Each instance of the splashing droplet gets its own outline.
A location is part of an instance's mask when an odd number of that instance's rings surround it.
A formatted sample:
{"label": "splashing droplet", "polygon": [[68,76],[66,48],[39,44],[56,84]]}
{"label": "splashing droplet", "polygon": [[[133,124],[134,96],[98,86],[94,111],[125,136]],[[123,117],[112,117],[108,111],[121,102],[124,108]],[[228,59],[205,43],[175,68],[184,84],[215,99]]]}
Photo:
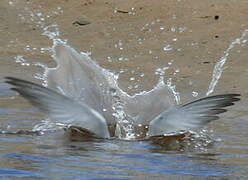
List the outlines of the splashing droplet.
{"label": "splashing droplet", "polygon": [[194,91],[193,90],[192,95],[193,97],[197,97],[198,96],[198,92]]}
{"label": "splashing droplet", "polygon": [[171,45],[165,45],[167,46],[163,47],[163,50],[166,51],[171,51],[173,49]]}

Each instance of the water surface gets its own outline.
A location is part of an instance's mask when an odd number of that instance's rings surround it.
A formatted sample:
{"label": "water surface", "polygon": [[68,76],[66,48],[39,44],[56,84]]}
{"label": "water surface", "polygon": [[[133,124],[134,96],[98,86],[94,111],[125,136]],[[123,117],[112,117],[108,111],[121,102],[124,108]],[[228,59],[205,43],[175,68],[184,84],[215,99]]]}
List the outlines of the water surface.
{"label": "water surface", "polygon": [[[99,1],[87,1],[87,5],[76,2],[63,2],[51,1],[37,2],[12,0],[14,1],[2,0],[0,4],[0,14],[3,19],[1,26],[0,37],[1,48],[0,55],[1,62],[0,69],[1,78],[8,76],[18,77],[39,83],[44,83],[44,70],[48,67],[54,67],[56,63],[51,59],[53,43],[57,41],[67,41],[69,45],[80,51],[92,53],[91,58],[105,68],[119,75],[119,83],[121,88],[128,93],[132,94],[153,89],[162,77],[170,88],[176,103],[183,103],[209,94],[232,93],[242,93],[242,99],[217,121],[212,123],[202,131],[197,132],[198,137],[194,137],[184,148],[176,148],[157,145],[148,141],[104,140],[80,141],[70,141],[63,131],[52,131],[41,134],[9,134],[5,132],[17,132],[21,130],[32,130],[34,126],[41,123],[45,116],[40,113],[19,96],[9,90],[5,84],[0,83],[0,126],[2,134],[0,136],[0,178],[7,179],[158,179],[247,179],[248,170],[247,109],[247,47],[247,23],[243,12],[247,12],[248,6],[243,1],[229,2],[200,2],[168,1],[165,6],[162,2],[150,4],[144,1],[126,3],[109,1],[105,4]],[[91,25],[83,26],[74,26],[73,22],[79,18],[91,21]],[[116,10],[128,11],[128,13],[120,13]],[[220,18],[213,19],[217,12]],[[85,11],[82,17],[82,7]]]}

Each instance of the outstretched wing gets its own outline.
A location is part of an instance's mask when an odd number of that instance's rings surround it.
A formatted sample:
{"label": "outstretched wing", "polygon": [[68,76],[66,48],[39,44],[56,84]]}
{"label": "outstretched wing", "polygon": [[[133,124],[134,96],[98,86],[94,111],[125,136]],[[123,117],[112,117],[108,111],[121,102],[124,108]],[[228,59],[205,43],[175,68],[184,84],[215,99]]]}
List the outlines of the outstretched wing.
{"label": "outstretched wing", "polygon": [[80,104],[73,100],[52,90],[37,84],[23,80],[11,77],[6,77],[6,83],[10,84],[14,87],[11,89],[19,93],[23,97],[29,101],[30,103],[49,116],[51,120],[62,123],[70,125],[77,126],[81,127],[95,134],[100,137],[104,138],[108,138],[109,134],[106,122],[104,118],[96,111],[84,104]]}
{"label": "outstretched wing", "polygon": [[109,80],[113,79],[113,75],[96,64],[88,55],[83,53],[79,53],[74,49],[66,44],[60,43],[56,43],[53,47],[54,52],[53,56],[52,56],[57,63],[57,68],[48,68],[46,72],[47,80],[48,87],[52,89],[57,90],[63,94],[78,102],[81,102],[101,113],[108,123],[109,124],[116,124],[115,119],[113,115],[114,112],[112,108],[112,97],[110,93],[108,93],[111,88]]}
{"label": "outstretched wing", "polygon": [[212,96],[200,99],[187,104],[172,108],[158,115],[155,119],[151,121],[149,128],[148,135],[151,136],[162,135],[167,133],[176,132],[182,130],[190,130],[198,128],[203,126],[212,121],[219,119],[218,114],[228,111],[224,107],[234,105],[234,102],[240,100],[238,97],[241,94],[225,94],[221,95]]}

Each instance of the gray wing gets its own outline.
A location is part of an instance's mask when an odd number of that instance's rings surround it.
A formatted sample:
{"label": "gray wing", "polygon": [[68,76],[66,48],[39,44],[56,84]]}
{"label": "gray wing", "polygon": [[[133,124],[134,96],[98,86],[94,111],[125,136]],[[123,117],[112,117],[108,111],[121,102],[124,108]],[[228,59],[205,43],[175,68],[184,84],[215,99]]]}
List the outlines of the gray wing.
{"label": "gray wing", "polygon": [[46,80],[49,88],[56,90],[76,101],[80,103],[82,102],[102,114],[106,121],[110,124],[116,124],[115,119],[113,115],[114,112],[112,108],[112,97],[110,93],[108,93],[112,86],[109,86],[113,83],[108,81],[115,79],[112,74],[95,63],[89,56],[85,54],[79,53],[74,49],[67,45],[62,43],[56,43],[53,48],[54,52],[53,57],[57,64],[56,68],[48,68],[46,72]]}
{"label": "gray wing", "polygon": [[151,122],[149,128],[148,135],[151,136],[162,135],[168,133],[176,132],[182,130],[192,130],[203,126],[212,121],[219,119],[218,114],[228,111],[224,107],[234,105],[234,102],[240,100],[238,97],[241,94],[225,94],[221,95],[212,96],[200,99],[187,104],[172,108],[162,113],[153,120]]}
{"label": "gray wing", "polygon": [[10,84],[14,87],[11,89],[19,93],[23,97],[28,100],[31,104],[38,108],[42,112],[43,112],[52,120],[56,122],[63,123],[68,125],[79,126],[95,134],[99,137],[104,138],[109,138],[109,134],[106,122],[104,118],[96,111],[84,104],[80,104],[73,100],[52,90],[37,84],[23,80],[11,77],[6,77],[6,83]]}

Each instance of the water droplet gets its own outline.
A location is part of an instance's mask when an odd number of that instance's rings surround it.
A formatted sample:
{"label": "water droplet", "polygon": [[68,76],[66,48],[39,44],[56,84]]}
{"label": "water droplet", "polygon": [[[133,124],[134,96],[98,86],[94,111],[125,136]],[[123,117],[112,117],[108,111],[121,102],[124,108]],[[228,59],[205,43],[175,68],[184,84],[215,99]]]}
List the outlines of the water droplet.
{"label": "water droplet", "polygon": [[130,85],[129,84],[128,89],[133,89],[133,87],[134,86]]}
{"label": "water droplet", "polygon": [[178,29],[180,33],[185,32],[183,31],[187,30],[187,27],[179,27]]}
{"label": "water droplet", "polygon": [[197,97],[198,96],[198,92],[194,91],[193,90],[192,95],[193,97]]}
{"label": "water droplet", "polygon": [[180,69],[176,69],[175,71],[176,73],[180,72]]}
{"label": "water droplet", "polygon": [[130,80],[130,81],[134,81],[135,79],[135,77],[131,77]]}
{"label": "water droplet", "polygon": [[161,25],[160,30],[164,30],[165,28],[166,27],[162,26]]}
{"label": "water droplet", "polygon": [[172,27],[171,30],[172,32],[176,32],[176,28],[174,27]]}
{"label": "water droplet", "polygon": [[163,48],[164,51],[170,51],[174,48],[170,47],[172,46],[168,44],[169,45],[167,45],[164,47]]}
{"label": "water droplet", "polygon": [[42,13],[40,12],[36,14],[38,17],[42,16]]}
{"label": "water droplet", "polygon": [[112,60],[110,56],[107,57],[108,62],[112,62]]}

